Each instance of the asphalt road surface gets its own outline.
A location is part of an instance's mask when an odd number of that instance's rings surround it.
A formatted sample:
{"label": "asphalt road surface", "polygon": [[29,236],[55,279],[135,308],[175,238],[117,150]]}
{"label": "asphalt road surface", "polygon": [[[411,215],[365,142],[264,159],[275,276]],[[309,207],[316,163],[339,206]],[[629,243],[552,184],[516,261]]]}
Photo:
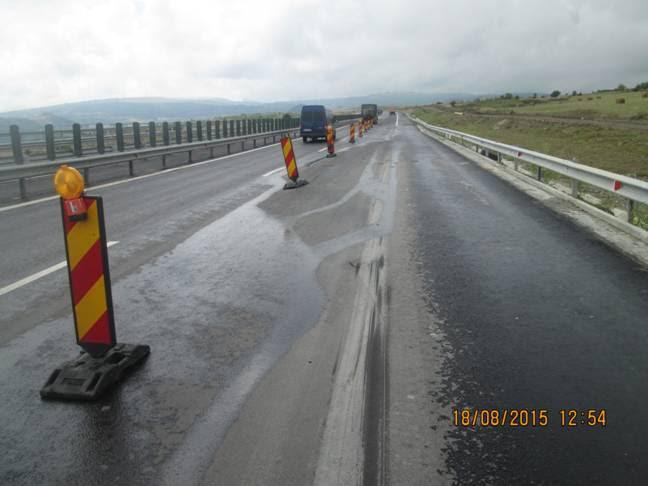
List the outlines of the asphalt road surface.
{"label": "asphalt road surface", "polygon": [[[353,146],[340,131],[336,158],[326,159],[323,144],[294,142],[301,175],[311,183],[294,191],[282,191],[284,173],[280,147],[275,145],[133,179],[106,174],[108,183],[89,192],[104,197],[118,341],[151,345],[152,353],[147,362],[97,403],[41,402],[38,392],[52,369],[77,354],[65,270],[58,265],[65,259],[58,201],[50,199],[0,210],[0,484],[369,484],[642,484],[648,475],[648,419],[643,412],[648,378],[648,272],[586,232],[455,152],[419,132],[404,116],[387,116]],[[519,411],[546,412],[546,424],[495,427],[472,426],[473,410]],[[454,425],[455,410],[469,409],[469,425]],[[576,409],[575,426],[561,425],[561,409],[568,423]],[[594,425],[587,425],[588,409],[597,411]],[[0,192],[6,205],[14,196]]]}

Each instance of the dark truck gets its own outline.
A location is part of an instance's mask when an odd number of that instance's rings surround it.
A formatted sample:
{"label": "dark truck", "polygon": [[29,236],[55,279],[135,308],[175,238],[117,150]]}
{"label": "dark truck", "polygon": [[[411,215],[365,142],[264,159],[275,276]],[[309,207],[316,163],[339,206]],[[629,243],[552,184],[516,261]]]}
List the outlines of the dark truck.
{"label": "dark truck", "polygon": [[361,104],[361,113],[362,119],[366,121],[371,120],[376,124],[378,123],[378,108],[376,104]]}

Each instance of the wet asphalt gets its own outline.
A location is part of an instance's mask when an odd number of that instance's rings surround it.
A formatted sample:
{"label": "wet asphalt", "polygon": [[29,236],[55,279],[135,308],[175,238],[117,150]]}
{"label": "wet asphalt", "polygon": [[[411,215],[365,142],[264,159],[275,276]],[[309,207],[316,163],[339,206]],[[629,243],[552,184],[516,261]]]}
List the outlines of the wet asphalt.
{"label": "wet asphalt", "polygon": [[[0,393],[4,400],[0,409],[0,483],[7,484],[103,484],[109,476],[111,484],[196,483],[249,392],[293,341],[318,320],[324,298],[314,276],[317,259],[301,240],[286,234],[285,227],[256,206],[284,186],[281,148],[277,145],[252,152],[89,192],[104,197],[108,239],[120,242],[109,250],[118,342],[148,344],[154,350],[145,364],[118,388],[93,404],[42,402],[37,394],[52,369],[77,355],[65,272],[58,271],[0,297]],[[0,212],[3,286],[64,260],[63,239],[56,200]],[[305,164],[321,161],[323,144],[295,142],[296,155]]]}
{"label": "wet asphalt", "polygon": [[[338,160],[324,160],[323,144],[295,144],[300,170],[311,183],[298,193],[283,191],[282,162],[279,146],[96,190],[105,199],[109,240],[120,242],[110,249],[118,340],[151,345],[153,351],[147,362],[96,404],[42,402],[37,393],[52,368],[79,352],[74,342],[65,275],[60,271],[0,297],[0,484],[238,484],[233,478],[249,477],[249,484],[301,484],[315,475],[317,438],[322,434],[330,390],[354,296],[362,245],[375,240],[398,249],[399,259],[386,252],[385,307],[397,309],[386,325],[396,330],[410,323],[408,346],[399,347],[397,331],[390,334],[385,361],[368,359],[370,373],[366,397],[383,400],[383,371],[392,397],[380,405],[365,404],[364,442],[365,461],[400,461],[404,467],[365,466],[365,480],[378,477],[391,484],[642,484],[648,472],[643,453],[648,447],[648,419],[642,412],[648,375],[648,273],[583,230],[441,144],[421,134],[401,114],[398,128],[390,116],[352,149],[340,141]],[[64,249],[56,200],[0,213],[1,287],[63,260]],[[547,427],[453,427],[452,409],[548,410]],[[586,426],[578,414],[575,427],[560,426],[560,409],[606,410],[607,425]],[[412,403],[415,433],[399,439],[393,427]],[[424,369],[408,370],[414,355],[425,355]],[[371,206],[379,200],[382,219],[370,222]],[[398,372],[411,379],[411,396],[398,380]],[[373,180],[382,173],[391,174],[382,185]],[[384,406],[394,420],[380,422]],[[384,426],[386,437],[370,429]],[[312,382],[318,391],[303,393]],[[411,295],[398,295],[411,286]]]}
{"label": "wet asphalt", "polygon": [[[417,260],[429,311],[439,323],[441,356],[440,384],[429,392],[441,412],[436,414],[436,425],[453,424],[452,410],[467,408],[471,410],[548,410],[548,426],[450,427],[445,438],[439,479],[454,484],[644,484],[648,475],[648,417],[643,411],[648,399],[648,316],[648,272],[541,204],[441,144],[426,138],[409,124],[400,132],[409,139],[411,163],[410,182]],[[587,410],[606,411],[607,424],[587,425]],[[578,410],[573,426],[561,426],[560,410]]]}

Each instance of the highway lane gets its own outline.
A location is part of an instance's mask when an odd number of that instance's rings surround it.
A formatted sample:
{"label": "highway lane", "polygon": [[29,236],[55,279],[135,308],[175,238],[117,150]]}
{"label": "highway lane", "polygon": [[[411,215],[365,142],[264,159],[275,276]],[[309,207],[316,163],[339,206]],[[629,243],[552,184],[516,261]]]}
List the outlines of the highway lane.
{"label": "highway lane", "polygon": [[[169,171],[152,173],[136,180],[124,179],[109,183],[107,187],[92,188],[89,193],[104,196],[109,240],[120,242],[111,251],[114,273],[119,277],[122,267],[131,268],[166,251],[211,219],[215,219],[270,187],[268,172],[281,167],[281,151],[275,145],[206,162],[180,166]],[[51,238],[60,232],[61,225],[57,200],[48,200],[37,204],[0,211],[0,229],[3,250],[12,258],[3,258],[0,264],[0,289],[59,263],[64,257],[63,238]],[[65,289],[65,274],[61,270],[14,292],[3,301],[3,319],[11,323],[4,330],[25,329],[23,315],[26,308],[34,309],[33,301],[43,293],[47,294],[51,303],[61,300],[61,289]],[[322,144],[303,144],[300,140],[295,142],[297,156],[321,157]],[[14,333],[5,333],[5,337],[12,337]],[[50,313],[52,306],[45,306]]]}
{"label": "highway lane", "polygon": [[[414,484],[424,476],[428,484],[445,481],[461,484],[643,484],[648,474],[644,453],[648,446],[648,419],[642,411],[647,399],[648,361],[645,350],[648,345],[648,272],[536,201],[441,144],[425,137],[406,120],[401,132],[409,148],[400,166],[399,182],[406,196],[399,206],[412,208],[400,230],[409,234],[409,244],[416,252],[400,259],[400,265],[414,264],[419,286],[409,283],[394,284],[391,327],[392,406],[390,445],[396,449],[408,443],[416,453],[401,458],[391,455],[391,468],[396,484]],[[465,407],[472,409],[547,409],[550,423],[547,427],[457,427],[450,425],[453,409]],[[407,284],[425,298],[422,314],[408,324],[400,312],[406,305],[417,307],[417,299],[397,291]],[[590,409],[607,411],[607,425],[588,427],[580,412]],[[575,409],[579,412],[573,427],[560,426],[560,410]],[[405,354],[408,343],[424,349]],[[396,241],[394,247],[408,248]],[[429,453],[437,447],[440,455]]]}
{"label": "highway lane", "polygon": [[[183,451],[182,444],[191,451],[196,444],[212,452],[255,384],[300,334],[316,323],[325,299],[314,275],[319,258],[281,222],[267,215],[256,205],[279,192],[283,184],[281,152],[278,145],[232,157],[91,190],[105,198],[109,239],[120,242],[111,248],[111,267],[118,337],[124,342],[147,342],[154,351],[143,371],[99,404],[88,406],[39,402],[37,391],[52,368],[76,354],[65,274],[59,271],[0,297],[2,340],[0,359],[2,397],[8,397],[0,411],[3,432],[0,450],[12,451],[2,461],[3,481],[31,484],[49,479],[68,482],[77,475],[94,484],[109,470],[115,474],[117,484],[147,484],[153,476],[172,483],[173,471],[162,472],[158,466]],[[0,212],[4,249],[9,258],[2,258],[4,283],[60,261],[64,251],[56,200]],[[295,143],[296,151],[304,177],[340,179],[326,162],[322,144]],[[307,199],[312,192],[287,191],[283,197],[304,199],[303,211],[311,201],[332,204],[331,194],[320,189],[320,198]],[[336,183],[338,198],[356,182],[368,160],[359,157],[352,177]],[[200,416],[211,424],[207,441],[189,429]],[[337,162],[344,163],[343,133]],[[204,465],[198,464],[191,474],[199,474]],[[32,423],[31,418],[43,414],[46,418]],[[39,456],[38,466],[31,458]]]}

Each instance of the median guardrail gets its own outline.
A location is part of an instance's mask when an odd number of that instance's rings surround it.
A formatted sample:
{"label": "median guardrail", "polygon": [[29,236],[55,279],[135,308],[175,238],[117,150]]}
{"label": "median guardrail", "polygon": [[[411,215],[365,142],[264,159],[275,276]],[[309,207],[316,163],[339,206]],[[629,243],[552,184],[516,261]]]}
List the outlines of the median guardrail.
{"label": "median guardrail", "polygon": [[542,181],[543,175],[543,170],[548,170],[568,178],[571,182],[571,196],[578,198],[579,194],[579,184],[584,183],[624,198],[627,204],[627,221],[632,224],[634,207],[636,202],[648,205],[648,182],[634,178],[587,166],[549,155],[483,138],[458,131],[429,124],[413,116],[407,115],[411,121],[438,136],[461,145],[471,147],[476,151],[485,153],[501,163],[504,156],[514,161],[514,169],[518,171],[518,164],[522,162],[531,164],[537,168],[535,176],[537,180]]}
{"label": "median guardrail", "polygon": [[12,164],[0,167],[0,183],[18,181],[21,198],[26,200],[27,196],[26,180],[30,178],[53,175],[63,162],[83,172],[86,183],[90,180],[90,169],[98,167],[123,163],[128,163],[130,176],[134,175],[134,162],[162,156],[162,169],[166,168],[166,157],[173,154],[182,153],[188,153],[188,163],[193,163],[192,156],[193,151],[201,149],[210,149],[210,157],[213,157],[213,148],[227,146],[227,154],[231,153],[232,144],[241,143],[241,151],[245,150],[245,141],[252,141],[253,147],[256,147],[256,139],[263,139],[263,146],[271,139],[274,144],[281,135],[287,133],[294,136],[299,134],[299,128],[295,127],[216,140],[195,142],[142,149],[67,159],[54,162],[43,162],[24,164]]}
{"label": "median guardrail", "polygon": [[247,118],[178,122],[151,122],[147,124],[135,122],[128,126],[118,122],[113,126],[106,126],[98,122],[94,128],[84,127],[77,123],[73,124],[71,130],[54,129],[52,124],[46,124],[43,131],[34,131],[22,132],[17,125],[11,125],[9,133],[0,133],[0,164],[13,163],[19,164],[47,160],[51,161],[70,156],[79,156],[116,151],[122,152],[129,147],[134,149],[184,143],[182,142],[207,141],[234,136],[242,136],[282,129],[297,128],[300,119],[287,116],[280,118]]}

